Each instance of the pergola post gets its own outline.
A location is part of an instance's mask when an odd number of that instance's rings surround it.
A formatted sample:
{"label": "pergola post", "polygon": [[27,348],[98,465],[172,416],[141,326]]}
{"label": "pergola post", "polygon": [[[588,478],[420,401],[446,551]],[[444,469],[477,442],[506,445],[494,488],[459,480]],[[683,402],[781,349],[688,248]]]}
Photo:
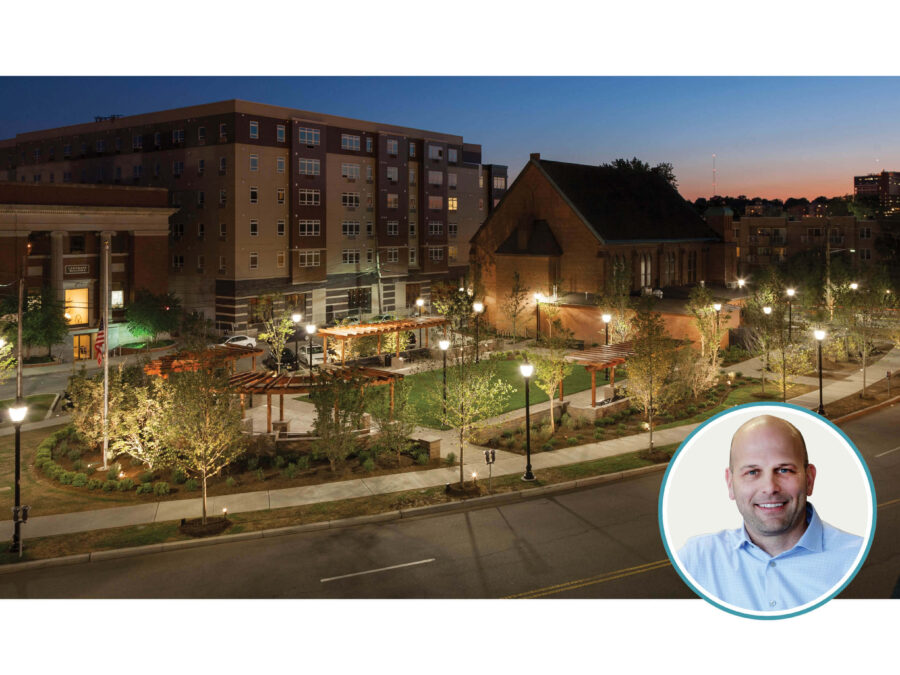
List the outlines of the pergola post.
{"label": "pergola post", "polygon": [[559,384],[559,399],[562,403],[564,397],[564,393],[563,382],[562,379]]}
{"label": "pergola post", "polygon": [[378,332],[377,337],[377,355],[380,356],[382,351],[382,334]]}
{"label": "pergola post", "polygon": [[609,371],[610,377],[610,386],[614,386],[615,378],[615,369],[616,365],[614,361],[611,366],[606,366],[611,369]]}
{"label": "pergola post", "polygon": [[400,332],[399,328],[396,332],[396,357],[399,358],[400,356]]}
{"label": "pergola post", "polygon": [[252,365],[251,370],[255,371],[256,369],[256,356],[254,355],[252,356],[251,357]]}
{"label": "pergola post", "polygon": [[266,394],[267,402],[267,433],[272,433],[272,421],[271,398],[271,394]]}
{"label": "pergola post", "polygon": [[391,379],[390,384],[390,406],[391,418],[393,418],[394,402],[394,392],[395,388],[393,379]]}
{"label": "pergola post", "polygon": [[241,411],[241,418],[243,419],[245,416],[245,394],[241,393],[240,395]]}
{"label": "pergola post", "polygon": [[596,371],[593,369],[591,369],[591,408],[596,407]]}
{"label": "pergola post", "polygon": [[279,421],[284,421],[284,395],[279,393]]}
{"label": "pergola post", "polygon": [[341,365],[345,365],[345,351],[346,343],[348,338],[344,338],[341,342]]}
{"label": "pergola post", "polygon": [[425,348],[429,348],[429,331],[427,327],[424,332],[424,339],[425,345],[424,343]]}
{"label": "pergola post", "polygon": [[[327,364],[328,352],[328,339],[327,335],[323,335],[323,365]],[[313,357],[310,353],[309,364],[312,368]]]}

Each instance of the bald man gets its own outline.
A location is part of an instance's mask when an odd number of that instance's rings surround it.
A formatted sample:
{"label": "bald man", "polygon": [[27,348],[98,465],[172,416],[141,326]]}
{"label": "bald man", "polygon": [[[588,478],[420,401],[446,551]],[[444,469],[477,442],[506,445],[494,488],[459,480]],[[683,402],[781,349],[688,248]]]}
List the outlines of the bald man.
{"label": "bald man", "polygon": [[862,538],[846,533],[823,522],[807,498],[812,495],[816,477],[816,467],[809,463],[805,441],[798,429],[785,420],[771,415],[761,415],[746,422],[734,434],[725,475],[729,496],[735,503],[745,523],[740,528],[692,538],[677,554],[682,567],[708,594],[737,607],[758,611],[780,611],[800,606],[822,597],[832,589],[851,567],[863,543]]}

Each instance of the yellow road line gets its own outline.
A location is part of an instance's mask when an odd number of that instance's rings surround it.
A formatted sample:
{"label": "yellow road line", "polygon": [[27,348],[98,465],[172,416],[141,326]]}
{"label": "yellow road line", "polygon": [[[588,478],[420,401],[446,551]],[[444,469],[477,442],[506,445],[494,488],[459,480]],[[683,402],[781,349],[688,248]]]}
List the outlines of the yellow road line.
{"label": "yellow road line", "polygon": [[877,508],[880,508],[886,506],[900,503],[900,498],[896,499],[894,499],[877,505]]}
{"label": "yellow road line", "polygon": [[562,592],[576,588],[617,579],[663,568],[671,564],[668,559],[662,560],[605,573],[591,577],[576,580],[541,588],[518,594],[507,596],[507,599],[526,598],[532,598]]}

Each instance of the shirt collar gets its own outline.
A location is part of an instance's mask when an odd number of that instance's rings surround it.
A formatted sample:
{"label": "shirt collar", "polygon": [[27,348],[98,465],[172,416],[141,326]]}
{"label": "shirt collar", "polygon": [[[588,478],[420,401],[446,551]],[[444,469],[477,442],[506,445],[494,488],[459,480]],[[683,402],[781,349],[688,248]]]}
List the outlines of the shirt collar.
{"label": "shirt collar", "polygon": [[[806,508],[806,517],[807,527],[804,533],[793,548],[778,555],[784,555],[799,547],[804,548],[812,552],[821,552],[823,548],[824,531],[822,522],[812,504],[807,501]],[[746,526],[742,524],[737,530],[732,531],[732,548],[736,550],[746,546],[755,546],[746,530]]]}

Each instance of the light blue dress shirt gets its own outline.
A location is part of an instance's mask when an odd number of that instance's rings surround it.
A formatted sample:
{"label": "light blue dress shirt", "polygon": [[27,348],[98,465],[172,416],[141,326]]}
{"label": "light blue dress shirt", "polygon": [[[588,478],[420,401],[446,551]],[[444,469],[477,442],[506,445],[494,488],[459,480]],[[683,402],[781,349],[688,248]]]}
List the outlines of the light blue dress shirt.
{"label": "light blue dress shirt", "polygon": [[807,529],[793,548],[773,557],[749,540],[745,527],[691,538],[677,554],[683,568],[707,594],[737,607],[757,611],[782,611],[816,600],[832,589],[851,567],[864,542],[862,538],[842,531],[823,522],[812,505],[807,503]]}

